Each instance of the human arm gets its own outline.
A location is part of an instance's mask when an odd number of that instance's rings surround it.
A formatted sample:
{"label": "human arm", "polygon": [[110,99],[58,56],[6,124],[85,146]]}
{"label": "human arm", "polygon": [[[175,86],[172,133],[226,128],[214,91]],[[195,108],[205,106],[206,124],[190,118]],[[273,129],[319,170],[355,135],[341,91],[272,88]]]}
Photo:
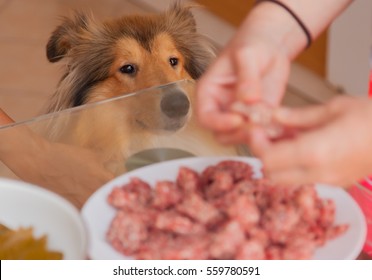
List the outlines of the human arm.
{"label": "human arm", "polygon": [[[303,50],[306,45],[306,37],[303,31],[290,13],[276,4],[269,1],[258,1],[256,2],[262,2],[254,8],[241,27],[247,26],[247,30],[252,29],[251,33],[263,37],[271,39],[271,42],[287,54],[287,57],[292,60]],[[315,40],[348,5],[353,1],[351,0],[327,0],[323,1],[301,0],[279,0],[279,2],[290,9],[302,22],[308,30],[313,40]]]}
{"label": "human arm", "polygon": [[[197,109],[200,122],[206,127],[217,133],[229,133],[239,128],[244,122],[243,117],[230,111],[231,104],[239,100],[248,103],[262,100],[274,106],[278,105],[283,97],[288,79],[291,61],[302,51],[306,44],[306,37],[298,24],[286,10],[275,4],[268,2],[264,2],[255,6],[243,22],[235,35],[197,84],[197,94],[198,98]],[[290,7],[305,24],[314,39],[320,34],[339,13],[349,4],[352,0],[331,0],[319,1],[315,3],[311,0],[284,0],[280,2]]]}
{"label": "human arm", "polygon": [[[68,199],[78,207],[81,207],[87,198],[99,187],[109,180],[113,178],[113,174],[106,169],[104,160],[97,154],[93,151],[75,146],[51,142],[34,132],[26,126],[21,125],[17,125],[13,127],[5,127],[0,130],[0,160],[22,180],[44,187],[61,195]],[[0,109],[0,126],[13,123],[14,122],[5,112]]]}

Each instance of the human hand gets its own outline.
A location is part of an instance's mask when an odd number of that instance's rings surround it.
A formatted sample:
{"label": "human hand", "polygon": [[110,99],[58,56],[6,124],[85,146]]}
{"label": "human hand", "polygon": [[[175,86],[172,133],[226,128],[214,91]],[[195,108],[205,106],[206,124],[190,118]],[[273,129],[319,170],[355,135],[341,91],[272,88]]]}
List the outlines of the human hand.
{"label": "human hand", "polygon": [[229,134],[233,142],[238,143],[244,140],[241,129],[246,123],[242,115],[231,110],[231,106],[238,101],[248,104],[261,101],[269,104],[275,106],[279,104],[284,94],[290,67],[290,60],[287,54],[278,46],[276,38],[272,38],[276,33],[263,30],[259,32],[251,27],[250,20],[246,20],[232,40],[198,82],[196,87],[197,99],[197,111],[199,119],[202,125],[216,133],[217,137]]}
{"label": "human hand", "polygon": [[362,98],[338,97],[327,104],[305,108],[289,109],[278,109],[274,114],[274,119],[280,124],[297,129],[296,137],[283,139],[275,142],[270,141],[262,129],[256,128],[250,132],[251,138],[250,146],[254,154],[262,160],[265,172],[268,177],[280,184],[296,184],[320,182],[336,185],[346,186],[371,173],[372,169],[372,131],[368,124],[372,117],[372,101]]}

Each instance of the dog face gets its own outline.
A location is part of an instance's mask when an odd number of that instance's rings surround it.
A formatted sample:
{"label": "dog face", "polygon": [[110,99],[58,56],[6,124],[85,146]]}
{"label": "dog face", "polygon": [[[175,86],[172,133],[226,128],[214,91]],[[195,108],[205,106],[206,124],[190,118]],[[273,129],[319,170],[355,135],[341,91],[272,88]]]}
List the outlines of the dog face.
{"label": "dog face", "polygon": [[[77,13],[73,19],[65,18],[63,22],[53,33],[47,45],[47,56],[50,62],[56,62],[63,59],[66,64],[66,72],[61,80],[49,107],[49,111],[56,111],[138,91],[139,90],[184,79],[198,79],[214,56],[213,46],[206,38],[196,32],[196,24],[189,7],[183,6],[177,1],[169,10],[161,14],[141,16],[137,15],[129,16],[101,23],[96,22],[85,14]],[[138,108],[134,108],[137,116],[143,116],[140,108],[146,107],[147,112],[151,111],[156,113],[160,110],[163,116],[155,119],[161,120],[157,125],[149,122],[152,118],[141,118],[132,121],[143,128],[161,126],[165,129],[175,129],[181,127],[190,110],[190,93],[180,88],[175,88],[168,92],[159,94],[160,98],[142,97],[142,101]]]}
{"label": "dog face", "polygon": [[116,42],[114,59],[112,64],[108,70],[108,76],[102,81],[96,84],[90,92],[85,95],[83,102],[94,102],[124,94],[155,86],[169,83],[174,81],[193,78],[185,68],[185,58],[182,54],[176,47],[169,34],[162,33],[155,36],[147,51],[136,39],[130,38],[122,38]]}

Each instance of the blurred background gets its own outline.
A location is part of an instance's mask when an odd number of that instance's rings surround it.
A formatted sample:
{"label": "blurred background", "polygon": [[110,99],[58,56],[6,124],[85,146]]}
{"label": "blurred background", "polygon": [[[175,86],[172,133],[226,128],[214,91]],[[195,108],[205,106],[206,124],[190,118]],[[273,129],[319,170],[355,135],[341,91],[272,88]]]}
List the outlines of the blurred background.
{"label": "blurred background", "polygon": [[[54,91],[62,72],[61,65],[49,63],[46,58],[45,47],[51,33],[60,22],[60,16],[69,16],[74,9],[90,10],[96,18],[101,19],[116,17],[127,14],[140,13],[149,13],[164,10],[172,0],[44,0],[0,0],[0,106],[18,122],[43,113],[43,104]],[[369,69],[370,36],[372,25],[367,23],[371,20],[372,1],[360,0],[353,3],[349,10],[306,51],[297,59],[293,65],[285,103],[291,105],[300,105],[323,102],[335,95],[345,91],[357,94],[366,94],[368,85]],[[227,43],[254,2],[253,0],[237,1],[211,0],[195,0],[206,8],[194,10],[200,32],[209,35],[219,47]],[[358,28],[356,33],[354,26]]]}

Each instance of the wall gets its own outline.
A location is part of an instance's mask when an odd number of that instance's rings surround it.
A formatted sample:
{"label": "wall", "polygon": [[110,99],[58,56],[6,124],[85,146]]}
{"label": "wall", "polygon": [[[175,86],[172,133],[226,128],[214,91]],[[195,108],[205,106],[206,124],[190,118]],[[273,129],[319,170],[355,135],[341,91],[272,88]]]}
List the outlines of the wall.
{"label": "wall", "polygon": [[359,0],[353,2],[349,7],[332,25],[330,29],[328,49],[327,66],[326,77],[331,83],[343,89],[345,92],[356,95],[366,95],[368,90],[368,86],[370,67],[370,60],[372,41],[372,0]]}

